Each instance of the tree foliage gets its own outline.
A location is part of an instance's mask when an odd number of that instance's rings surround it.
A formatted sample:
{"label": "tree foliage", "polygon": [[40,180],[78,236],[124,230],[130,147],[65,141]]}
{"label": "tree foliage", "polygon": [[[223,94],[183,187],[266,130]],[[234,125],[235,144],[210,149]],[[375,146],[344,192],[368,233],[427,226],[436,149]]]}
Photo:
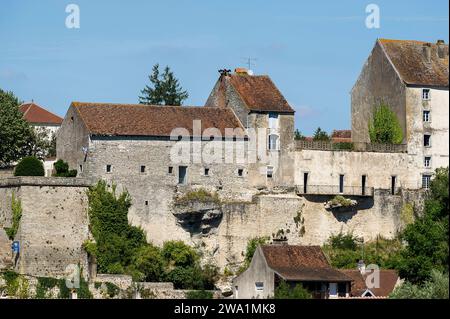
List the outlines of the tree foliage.
{"label": "tree foliage", "polygon": [[43,164],[39,159],[33,156],[22,158],[15,168],[14,173],[15,176],[45,176],[45,172]]}
{"label": "tree foliage", "polygon": [[330,141],[330,139],[331,139],[329,135],[319,127],[315,132],[313,138],[314,141]]}
{"label": "tree foliage", "polygon": [[423,285],[417,285],[410,282],[406,282],[399,286],[393,291],[389,297],[393,299],[449,299],[449,275],[440,272],[435,270],[434,269],[431,273],[430,279],[426,281]]}
{"label": "tree foliage", "polygon": [[179,81],[167,65],[161,75],[159,69],[159,64],[155,64],[152,69],[152,73],[149,78],[151,85],[146,85],[144,89],[141,92],[142,96],[139,96],[139,104],[158,105],[168,105],[177,106],[181,105],[189,96],[187,91],[183,90],[179,83]]}
{"label": "tree foliage", "polygon": [[396,114],[392,111],[388,105],[382,103],[376,107],[372,118],[369,124],[369,134],[371,143],[394,144],[401,144],[403,140],[403,132],[400,124]]}
{"label": "tree foliage", "polygon": [[304,140],[307,138],[297,129],[296,128],[294,135],[295,140]]}
{"label": "tree foliage", "polygon": [[312,297],[311,293],[300,284],[295,285],[294,287],[290,287],[285,281],[281,281],[280,283],[275,290],[275,293],[274,298],[277,299],[311,299]]}
{"label": "tree foliage", "polygon": [[448,272],[449,247],[448,243],[449,233],[449,212],[448,199],[449,201],[448,176],[449,172],[448,168],[442,168],[437,170],[434,178],[431,183],[429,195],[425,202],[424,214],[416,220],[413,224],[408,225],[400,237],[408,244],[402,252],[398,269],[400,276],[413,283],[422,283],[429,279],[433,269],[443,272]]}
{"label": "tree foliage", "polygon": [[27,155],[31,155],[30,145],[32,144],[33,137],[33,133],[32,129],[24,119],[22,114],[19,110],[19,99],[11,92],[6,92],[0,89],[0,166],[7,166]]}

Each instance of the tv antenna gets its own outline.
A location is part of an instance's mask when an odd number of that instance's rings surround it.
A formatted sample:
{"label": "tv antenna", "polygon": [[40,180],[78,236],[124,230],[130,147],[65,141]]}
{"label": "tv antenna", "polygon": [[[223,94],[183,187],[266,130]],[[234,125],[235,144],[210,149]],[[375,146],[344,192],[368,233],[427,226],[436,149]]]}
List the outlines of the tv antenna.
{"label": "tv antenna", "polygon": [[257,61],[257,58],[247,57],[242,59],[246,60],[245,61],[245,63],[250,71],[251,67],[252,69],[252,66],[256,66],[255,65],[254,61]]}

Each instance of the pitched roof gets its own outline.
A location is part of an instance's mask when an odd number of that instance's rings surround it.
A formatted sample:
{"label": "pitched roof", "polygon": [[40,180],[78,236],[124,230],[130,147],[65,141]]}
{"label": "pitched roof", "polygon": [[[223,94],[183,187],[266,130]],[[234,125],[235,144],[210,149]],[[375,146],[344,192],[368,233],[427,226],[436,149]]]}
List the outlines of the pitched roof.
{"label": "pitched roof", "polygon": [[269,267],[284,279],[294,281],[333,281],[338,282],[347,281],[351,281],[351,279],[339,271],[331,267],[322,250],[319,246],[305,246],[283,245],[268,245],[260,247]]}
{"label": "pitched roof", "polygon": [[332,133],[331,138],[334,143],[349,142],[351,142],[352,141],[351,136],[351,130],[334,130]]}
{"label": "pitched roof", "polygon": [[[137,105],[129,104],[91,103],[78,102],[74,102],[70,105],[77,110],[82,120],[85,124],[90,134],[108,136],[156,136],[169,137],[175,128],[183,128],[188,130],[190,135],[193,136],[193,120],[201,120],[201,128],[202,132],[207,128],[217,128],[225,137],[225,129],[229,128],[233,129],[240,128],[244,130],[239,121],[231,109],[198,107],[162,106]],[[244,137],[244,134],[236,134],[237,137]]]}
{"label": "pitched roof", "polygon": [[233,74],[225,77],[230,81],[231,84],[239,94],[245,104],[250,111],[265,112],[280,112],[293,113],[295,112],[272,81],[269,76],[263,75],[258,76],[243,74]]}
{"label": "pitched roof", "polygon": [[[384,50],[402,79],[408,85],[414,85],[440,87],[448,87],[449,83],[449,64],[448,45],[443,44],[442,47],[445,52],[443,58],[438,57],[438,45],[436,44],[418,41],[380,39],[378,41]],[[427,63],[423,50],[424,45],[429,45],[431,48],[431,61]]]}
{"label": "pitched roof", "polygon": [[23,114],[26,121],[32,124],[44,124],[59,125],[63,122],[62,118],[46,110],[33,102],[29,103],[25,103],[19,106],[19,109]]}
{"label": "pitched roof", "polygon": [[362,274],[359,270],[355,269],[349,269],[340,271],[353,279],[351,286],[351,295],[355,297],[361,297],[364,292],[368,289],[377,297],[387,297],[393,291],[397,284],[399,277],[395,270],[380,270],[380,288],[368,288],[366,284],[366,279],[370,273]]}

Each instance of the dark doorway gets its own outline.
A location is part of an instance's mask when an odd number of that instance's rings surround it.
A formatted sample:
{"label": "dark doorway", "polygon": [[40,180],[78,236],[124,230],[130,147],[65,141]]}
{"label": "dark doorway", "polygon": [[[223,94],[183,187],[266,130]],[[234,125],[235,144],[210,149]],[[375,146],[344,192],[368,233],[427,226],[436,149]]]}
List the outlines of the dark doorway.
{"label": "dark doorway", "polygon": [[366,181],[367,177],[366,175],[362,175],[362,195],[365,196],[366,194]]}
{"label": "dark doorway", "polygon": [[179,184],[186,184],[187,182],[187,167],[185,166],[179,166]]}
{"label": "dark doorway", "polygon": [[395,195],[396,189],[396,185],[397,177],[395,176],[391,176],[391,194],[394,195]]}
{"label": "dark doorway", "polygon": [[309,173],[304,173],[303,190],[304,194],[307,194],[307,190],[308,178]]}
{"label": "dark doorway", "polygon": [[344,175],[340,175],[339,180],[339,193],[343,194],[344,192]]}

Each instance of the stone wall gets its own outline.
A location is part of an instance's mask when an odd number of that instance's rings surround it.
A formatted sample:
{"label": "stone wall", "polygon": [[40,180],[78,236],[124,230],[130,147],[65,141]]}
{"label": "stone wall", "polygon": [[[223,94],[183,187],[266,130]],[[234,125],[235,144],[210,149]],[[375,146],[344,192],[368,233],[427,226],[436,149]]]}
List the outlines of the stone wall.
{"label": "stone wall", "polygon": [[91,182],[85,179],[67,178],[21,177],[0,180],[0,206],[10,208],[6,215],[10,214],[11,193],[15,193],[22,206],[22,215],[15,240],[19,240],[21,250],[15,265],[15,270],[22,274],[29,274],[35,276],[50,276],[59,277],[63,275],[67,266],[71,264],[81,264],[83,269],[87,269],[87,257],[82,245],[89,237],[87,208],[88,204],[86,191]]}

